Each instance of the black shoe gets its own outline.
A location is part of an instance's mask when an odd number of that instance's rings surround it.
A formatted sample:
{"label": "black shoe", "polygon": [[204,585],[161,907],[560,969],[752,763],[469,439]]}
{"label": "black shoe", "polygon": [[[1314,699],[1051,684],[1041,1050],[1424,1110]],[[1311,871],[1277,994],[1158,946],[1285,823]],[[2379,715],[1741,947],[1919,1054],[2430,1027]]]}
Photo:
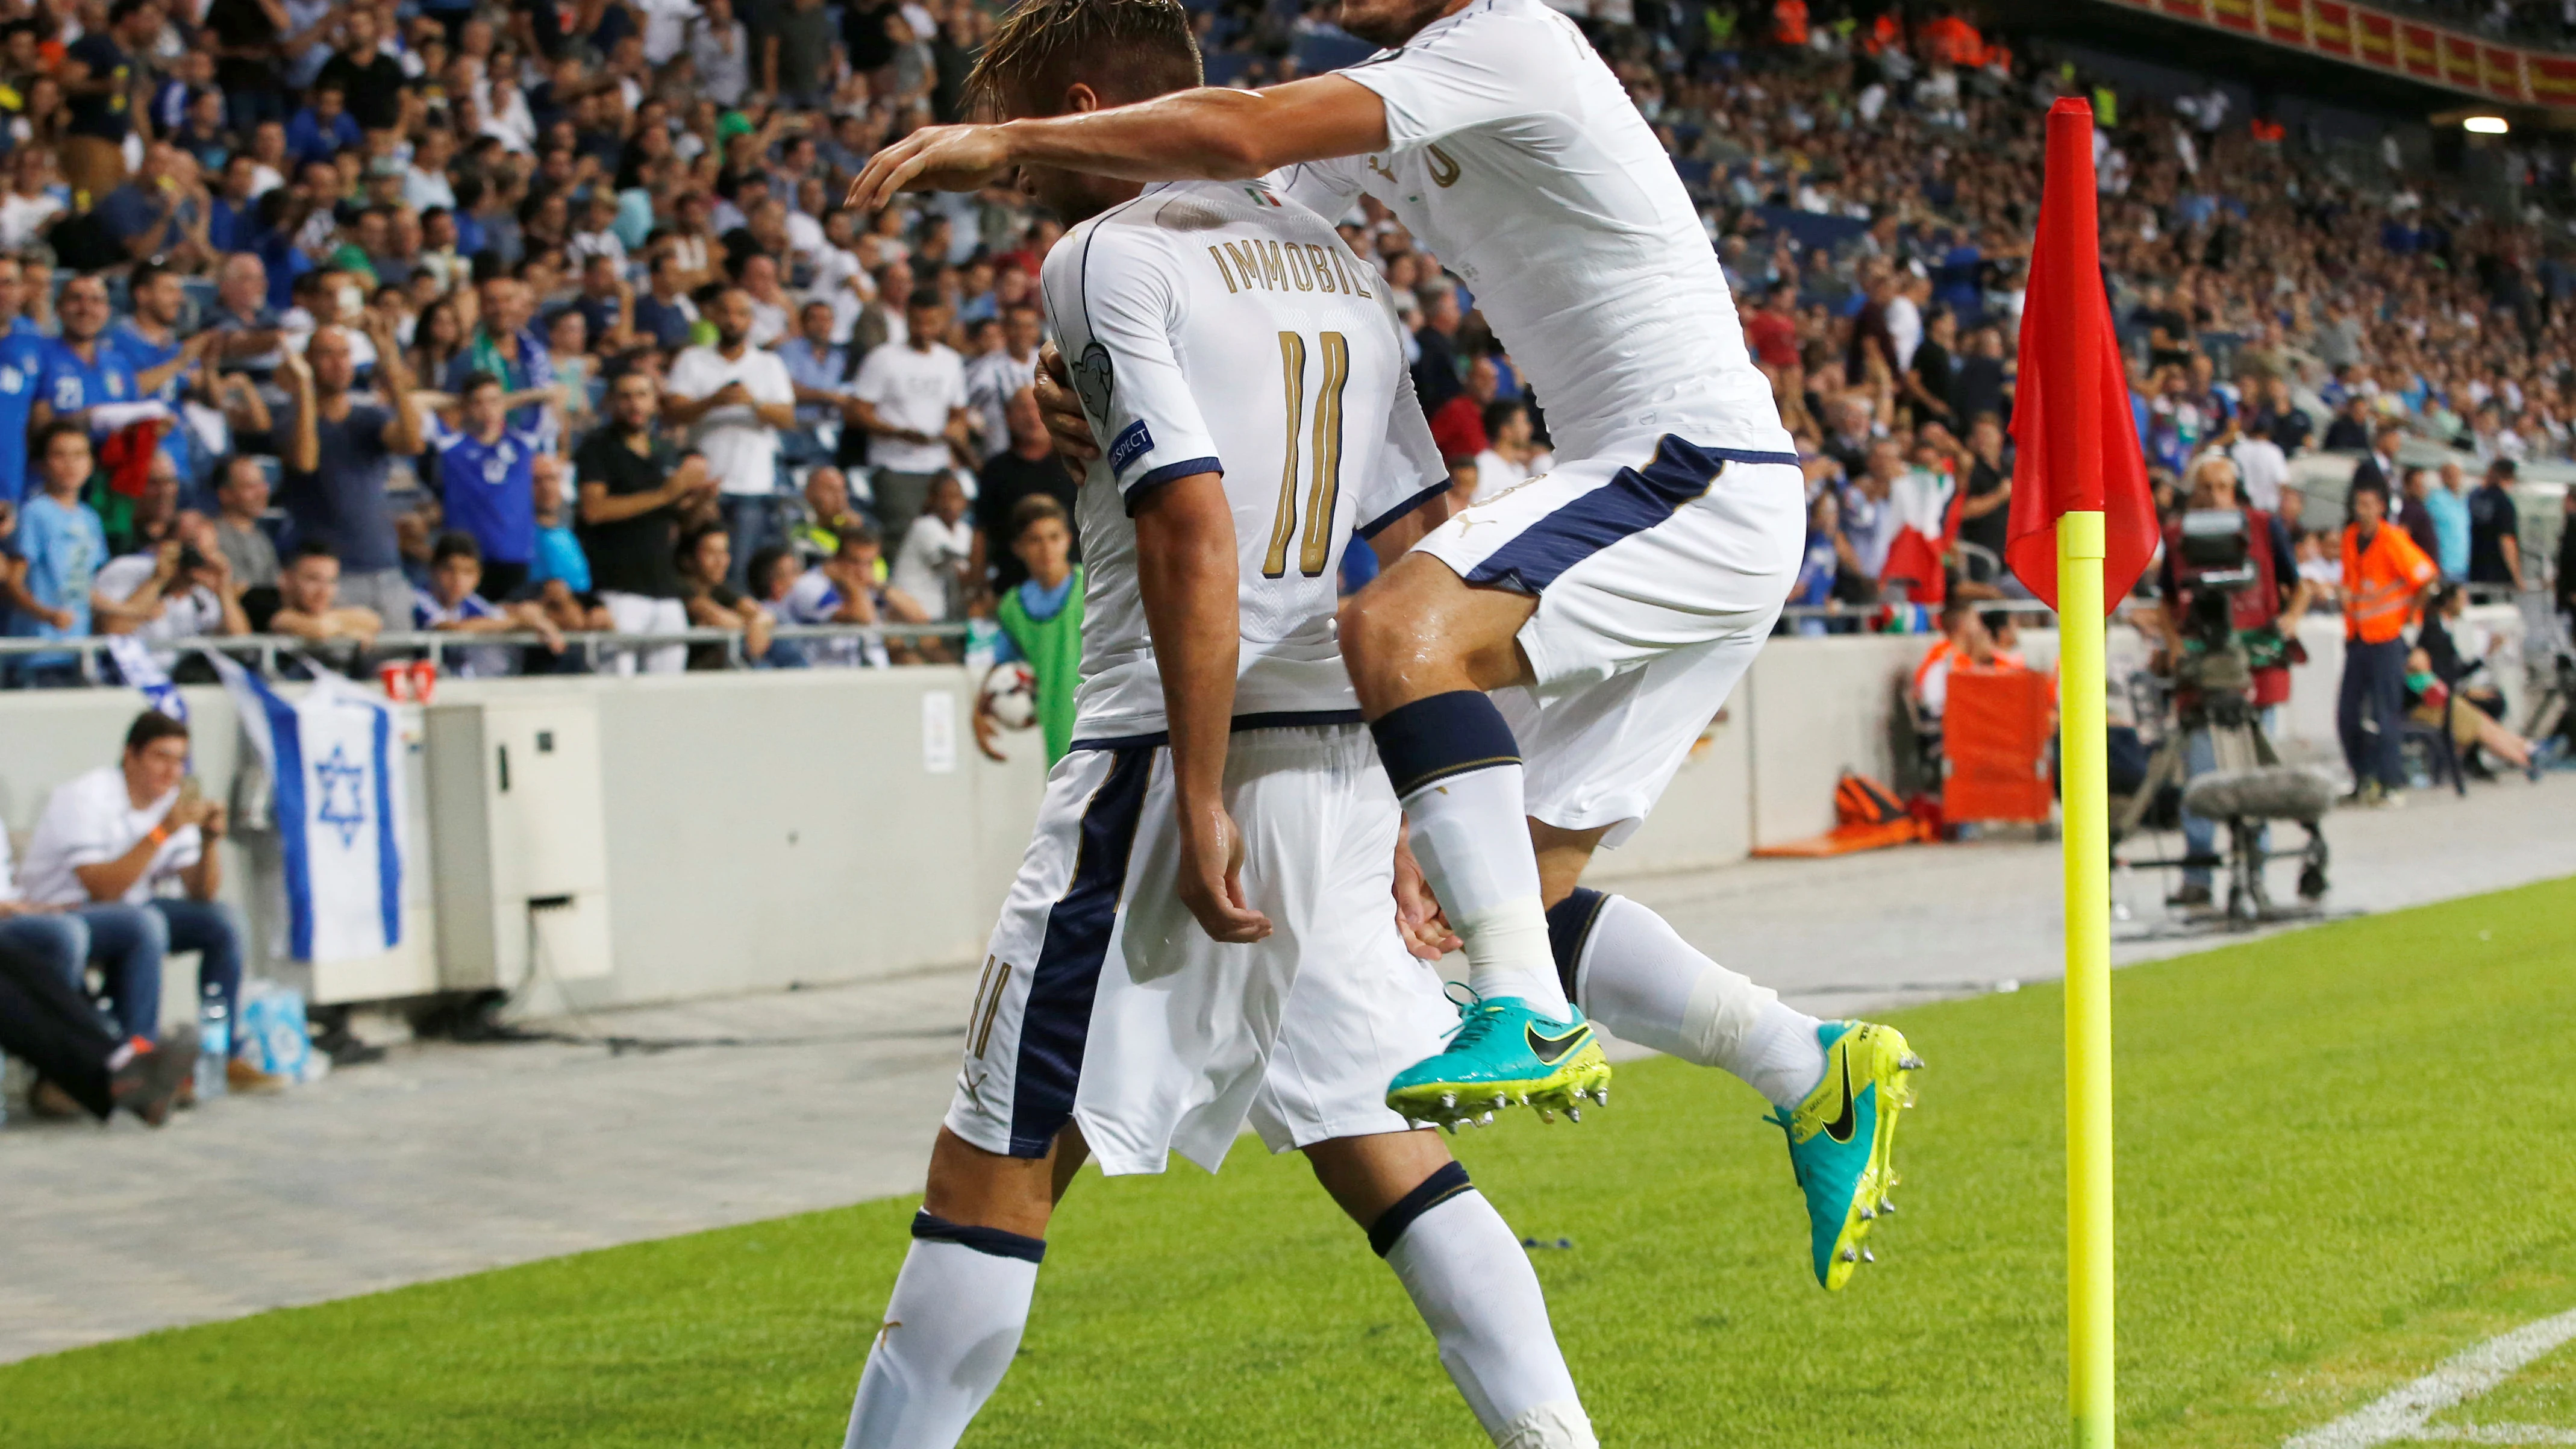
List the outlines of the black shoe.
{"label": "black shoe", "polygon": [[171,1032],[153,1049],[135,1052],[112,1076],[111,1093],[115,1105],[133,1113],[152,1127],[166,1123],[181,1088],[191,1082],[199,1052],[195,1030],[183,1026]]}
{"label": "black shoe", "polygon": [[2211,887],[2200,884],[2186,884],[2166,899],[2166,905],[2171,908],[2207,908],[2213,906],[2214,900]]}

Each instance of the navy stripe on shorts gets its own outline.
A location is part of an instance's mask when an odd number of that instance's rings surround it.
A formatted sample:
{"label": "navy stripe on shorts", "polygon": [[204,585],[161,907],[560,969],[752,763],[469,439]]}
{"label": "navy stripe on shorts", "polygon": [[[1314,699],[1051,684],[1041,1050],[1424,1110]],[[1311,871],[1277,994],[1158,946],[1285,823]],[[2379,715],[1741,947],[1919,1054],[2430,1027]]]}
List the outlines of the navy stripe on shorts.
{"label": "navy stripe on shorts", "polygon": [[1028,1158],[1044,1157],[1058,1132],[1071,1119],[1098,981],[1123,894],[1133,843],[1157,752],[1148,745],[1111,751],[1117,757],[1086,809],[1080,825],[1075,868],[1067,890],[1050,911],[1024,1008],[1014,1082],[1009,1156]]}
{"label": "navy stripe on shorts", "polygon": [[1659,438],[1654,456],[1643,469],[1622,468],[1605,483],[1564,504],[1497,549],[1465,577],[1468,584],[1504,587],[1535,596],[1567,569],[1598,551],[1668,520],[1681,507],[1707,492],[1726,462],[1796,464],[1796,454],[1700,447],[1668,433]]}

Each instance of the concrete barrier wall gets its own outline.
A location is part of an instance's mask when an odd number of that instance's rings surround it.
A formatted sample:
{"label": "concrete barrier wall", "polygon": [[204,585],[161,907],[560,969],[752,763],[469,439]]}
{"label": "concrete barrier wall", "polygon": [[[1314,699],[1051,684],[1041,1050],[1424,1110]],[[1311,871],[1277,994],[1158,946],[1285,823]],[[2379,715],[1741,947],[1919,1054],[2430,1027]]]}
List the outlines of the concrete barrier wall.
{"label": "concrete barrier wall", "polygon": [[[1021,852],[1042,787],[1041,748],[1034,731],[1009,737],[1010,763],[984,761],[965,726],[970,681],[956,668],[447,683],[441,705],[534,690],[581,690],[598,705],[613,970],[605,978],[531,989],[527,1009],[588,1008],[856,979],[976,957]],[[1638,835],[1595,867],[1603,880],[1730,863],[1755,848],[1829,830],[1834,782],[1845,768],[1892,779],[1896,691],[1931,641],[1920,635],[1779,639],[1764,651]],[[54,784],[113,758],[140,697],[111,690],[0,693],[0,824],[23,839]],[[2297,671],[2284,734],[2304,756],[2333,756],[2333,703],[2341,656],[2339,621],[2312,617],[2301,628],[2311,661]],[[225,844],[225,895],[251,923],[253,959],[270,956],[279,931],[274,851],[256,839]],[[198,770],[227,797],[243,746],[222,690],[190,688]],[[272,962],[267,970],[331,1000],[383,993],[380,983],[426,981],[432,955],[349,967],[320,981]],[[953,768],[925,757],[925,697],[942,694],[955,721]],[[2520,616],[2503,607],[2475,611],[2481,627],[2518,641]],[[2032,630],[2022,640],[2035,665],[2054,660],[2055,636]],[[2501,663],[2519,719],[2520,653],[2509,644]],[[420,907],[412,949],[429,953],[436,922]],[[414,871],[428,872],[430,851],[414,849]],[[415,817],[426,817],[426,791],[414,791]]]}

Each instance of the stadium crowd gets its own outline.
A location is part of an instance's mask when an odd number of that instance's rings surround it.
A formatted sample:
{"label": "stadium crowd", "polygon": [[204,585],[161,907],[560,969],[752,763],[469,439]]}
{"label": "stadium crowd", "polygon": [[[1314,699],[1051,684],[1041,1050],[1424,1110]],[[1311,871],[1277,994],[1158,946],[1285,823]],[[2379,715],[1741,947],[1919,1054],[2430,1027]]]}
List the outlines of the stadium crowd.
{"label": "stadium crowd", "polygon": [[[937,624],[990,615],[1025,578],[1008,542],[1021,499],[1073,495],[1026,395],[1042,336],[1033,278],[1059,227],[1007,191],[914,197],[873,216],[841,207],[846,182],[887,138],[960,114],[962,80],[992,19],[975,0],[594,0],[534,8],[388,0],[4,1],[0,77],[8,182],[0,222],[0,601],[17,636],[182,636],[296,634],[329,664],[362,669],[385,631],[517,632],[541,643],[442,650],[459,673],[582,667],[563,634],[723,629],[735,646],[664,642],[602,657],[616,669],[897,663],[951,650],[941,638],[780,639],[781,624]],[[1851,628],[1887,601],[2019,595],[2002,561],[2020,272],[2046,100],[2074,86],[2097,98],[2106,259],[2131,356],[2138,423],[2164,497],[2179,504],[2193,459],[2223,449],[2322,585],[2335,544],[2280,486],[2287,459],[2311,447],[2369,449],[2384,426],[2462,446],[2481,464],[2570,454],[2573,272],[2531,219],[2487,213],[2412,176],[2366,167],[2207,95],[2133,96],[1998,44],[1959,13],[1599,0],[1584,23],[1669,145],[1735,285],[1748,339],[1809,459],[1814,536],[1793,603],[1854,611],[1794,628]],[[1463,497],[1494,493],[1548,466],[1544,416],[1460,284],[1368,202],[1342,225],[1405,311],[1417,387]],[[1262,84],[1364,54],[1317,11],[1225,0],[1199,15],[1212,79]],[[10,683],[78,682],[70,653],[12,657]],[[2565,164],[2528,148],[2514,162],[2536,187]]]}

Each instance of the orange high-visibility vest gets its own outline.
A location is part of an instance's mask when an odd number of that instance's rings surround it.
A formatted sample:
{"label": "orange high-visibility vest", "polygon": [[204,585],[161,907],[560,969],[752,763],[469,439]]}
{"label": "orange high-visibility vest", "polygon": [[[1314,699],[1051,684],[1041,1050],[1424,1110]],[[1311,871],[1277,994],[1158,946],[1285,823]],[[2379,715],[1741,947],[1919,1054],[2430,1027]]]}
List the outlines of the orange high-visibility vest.
{"label": "orange high-visibility vest", "polygon": [[2342,560],[2347,637],[2375,645],[2398,638],[2415,613],[2415,603],[2423,588],[2437,577],[2439,571],[2401,527],[2383,521],[2367,549],[2359,543],[2359,525],[2348,525],[2343,535]]}

